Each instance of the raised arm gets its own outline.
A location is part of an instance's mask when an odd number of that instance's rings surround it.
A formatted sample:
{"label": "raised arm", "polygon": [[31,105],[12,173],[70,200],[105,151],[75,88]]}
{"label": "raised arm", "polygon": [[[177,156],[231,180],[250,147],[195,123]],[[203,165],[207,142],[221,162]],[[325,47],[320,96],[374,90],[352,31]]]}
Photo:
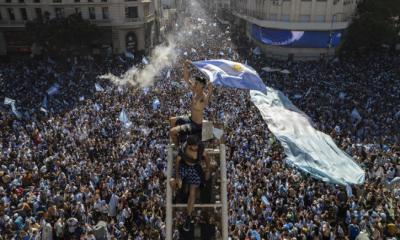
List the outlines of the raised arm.
{"label": "raised arm", "polygon": [[180,170],[179,172],[180,167],[180,163],[181,157],[178,155],[175,160],[175,167],[176,175],[176,179],[180,179]]}
{"label": "raised arm", "polygon": [[204,171],[206,180],[208,180],[210,176],[210,167],[211,167],[210,163],[210,159],[206,151],[204,151],[203,156],[203,157],[205,161],[205,167]]}
{"label": "raised arm", "polygon": [[205,97],[207,102],[209,102],[210,99],[212,95],[214,88],[211,82],[208,82],[207,87],[207,93],[205,93]]}
{"label": "raised arm", "polygon": [[188,65],[192,63],[191,62],[190,60],[186,60],[184,64],[183,77],[184,81],[188,84],[191,90],[193,91],[194,85],[194,84],[189,78],[189,74]]}

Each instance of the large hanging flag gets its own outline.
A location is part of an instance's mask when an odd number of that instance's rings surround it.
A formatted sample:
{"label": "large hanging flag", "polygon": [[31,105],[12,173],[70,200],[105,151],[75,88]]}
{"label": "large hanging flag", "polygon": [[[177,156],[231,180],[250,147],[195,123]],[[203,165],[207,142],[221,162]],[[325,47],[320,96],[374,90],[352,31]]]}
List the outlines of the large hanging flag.
{"label": "large hanging flag", "polygon": [[257,91],[250,91],[252,101],[259,110],[269,129],[281,143],[287,156],[286,161],[290,164],[298,168],[316,178],[328,182],[345,185],[350,184],[361,184],[364,182],[365,174],[361,167],[356,164],[350,156],[337,147],[331,137],[317,130],[312,126],[311,121],[306,114],[301,111],[280,91],[267,87],[267,95]]}
{"label": "large hanging flag", "polygon": [[207,75],[209,79],[213,84],[223,86],[244,89],[257,90],[263,92],[265,92],[266,87],[256,71],[254,69],[247,65],[240,63],[227,60],[220,59],[218,60],[206,60],[193,62],[194,65],[202,72]]}

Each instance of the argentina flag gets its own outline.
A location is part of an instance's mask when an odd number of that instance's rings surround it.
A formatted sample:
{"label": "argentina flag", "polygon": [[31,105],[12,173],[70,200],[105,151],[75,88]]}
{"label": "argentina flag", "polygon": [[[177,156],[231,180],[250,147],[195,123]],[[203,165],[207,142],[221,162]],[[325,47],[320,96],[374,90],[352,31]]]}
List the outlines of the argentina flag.
{"label": "argentina flag", "polygon": [[256,90],[266,93],[266,87],[256,71],[249,66],[240,63],[222,59],[217,60],[206,60],[193,62],[193,66],[194,65],[209,78],[210,82],[216,85],[243,89]]}

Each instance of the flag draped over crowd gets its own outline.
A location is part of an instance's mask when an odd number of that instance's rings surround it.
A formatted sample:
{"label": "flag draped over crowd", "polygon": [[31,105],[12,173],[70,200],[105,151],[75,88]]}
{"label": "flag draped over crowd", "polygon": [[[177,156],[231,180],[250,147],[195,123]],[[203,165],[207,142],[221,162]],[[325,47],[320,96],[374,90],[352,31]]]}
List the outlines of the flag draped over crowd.
{"label": "flag draped over crowd", "polygon": [[286,160],[290,165],[294,166],[316,178],[332,183],[345,185],[352,184],[363,184],[365,172],[356,164],[350,156],[337,147],[331,137],[317,130],[312,126],[311,121],[308,116],[297,108],[282,92],[265,86],[255,70],[246,65],[226,60],[206,60],[204,61],[198,61],[193,63],[200,71],[207,75],[211,82],[216,85],[250,90],[251,100],[259,110],[269,129],[281,143],[284,149],[286,156]]}
{"label": "flag draped over crowd", "polygon": [[286,161],[290,164],[310,174],[314,177],[325,181],[343,185],[350,184],[362,184],[364,181],[364,171],[353,160],[350,156],[338,148],[330,136],[315,129],[312,125],[309,118],[295,106],[291,102],[283,93],[277,90],[267,87],[267,95],[257,91],[250,91],[251,100],[259,110],[269,129],[281,143],[284,149],[286,156]]}

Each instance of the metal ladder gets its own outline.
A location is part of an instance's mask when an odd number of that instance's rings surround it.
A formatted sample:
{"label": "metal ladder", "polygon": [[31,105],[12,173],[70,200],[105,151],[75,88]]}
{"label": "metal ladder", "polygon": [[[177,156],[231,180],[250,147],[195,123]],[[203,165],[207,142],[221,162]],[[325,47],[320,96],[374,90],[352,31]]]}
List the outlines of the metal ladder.
{"label": "metal ladder", "polygon": [[[216,225],[220,234],[220,239],[227,240],[228,238],[228,219],[227,186],[226,163],[226,153],[225,144],[221,143],[218,148],[205,148],[210,158],[212,169],[215,167],[220,171],[214,171],[212,174],[211,188],[213,186],[212,193],[211,203],[198,203],[198,199],[196,199],[195,210],[203,210],[207,211],[214,209],[214,215],[220,215],[214,218],[218,220]],[[174,155],[173,151],[174,145],[168,145],[168,153],[167,178],[166,185],[167,183],[166,204],[166,240],[173,240],[173,232],[177,230],[178,228],[176,221],[174,221],[180,211],[186,211],[187,203],[173,203],[173,192],[169,183],[172,175],[174,160]],[[193,230],[194,232],[190,238],[184,238],[188,240],[192,239],[196,240],[201,239],[200,227],[195,225]]]}

